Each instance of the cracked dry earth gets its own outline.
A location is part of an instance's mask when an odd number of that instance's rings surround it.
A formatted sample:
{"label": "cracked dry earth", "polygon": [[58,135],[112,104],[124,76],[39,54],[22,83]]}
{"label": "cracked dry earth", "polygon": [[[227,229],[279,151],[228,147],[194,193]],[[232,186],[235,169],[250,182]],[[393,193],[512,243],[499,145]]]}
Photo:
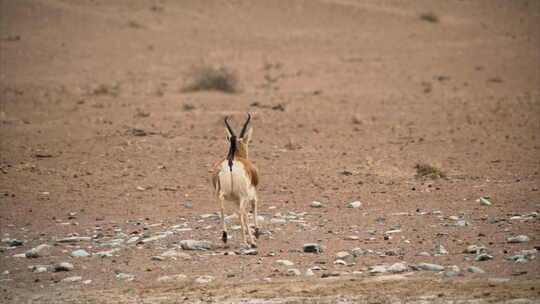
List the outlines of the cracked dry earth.
{"label": "cracked dry earth", "polygon": [[[539,251],[540,169],[540,3],[536,1],[271,1],[99,1],[0,1],[0,303],[536,303],[540,301]],[[220,243],[221,231],[209,180],[213,164],[227,153],[223,117],[230,114],[237,129],[247,112],[253,113],[253,139],[249,155],[261,171],[260,220],[264,232],[254,252],[240,246],[239,222],[232,205],[227,208],[227,221],[232,237],[227,247]],[[212,91],[182,92],[194,68],[204,64],[236,71],[240,92],[230,94]],[[418,178],[416,164],[427,164],[443,172],[444,178]]]}

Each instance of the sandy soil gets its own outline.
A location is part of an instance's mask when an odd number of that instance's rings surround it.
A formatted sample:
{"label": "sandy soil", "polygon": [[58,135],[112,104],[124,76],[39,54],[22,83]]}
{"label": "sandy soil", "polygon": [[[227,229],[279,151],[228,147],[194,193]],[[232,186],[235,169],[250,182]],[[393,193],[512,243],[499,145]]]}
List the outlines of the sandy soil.
{"label": "sandy soil", "polygon": [[[5,0],[0,2],[0,236],[0,302],[71,303],[163,303],[209,301],[277,301],[294,303],[353,301],[371,303],[415,301],[437,302],[455,299],[500,302],[515,299],[540,299],[538,249],[540,192],[540,2],[534,1],[260,1],[117,1]],[[261,236],[257,255],[242,255],[238,231],[232,231],[231,247],[222,246],[218,217],[200,217],[219,210],[208,183],[213,164],[227,152],[222,119],[229,114],[238,128],[247,111],[253,113],[254,138],[249,155],[261,172],[260,200],[264,228],[273,234]],[[180,92],[190,80],[190,71],[205,64],[236,71],[241,91],[235,94],[215,92]],[[70,258],[71,251],[81,248],[93,253],[103,249],[97,246],[115,239],[155,234],[168,230],[174,232],[166,238],[121,249],[110,258]],[[409,270],[399,275],[368,275],[371,265],[401,263],[409,264],[430,263],[459,267],[461,276],[447,277],[442,273]],[[209,240],[217,246],[210,251],[182,251],[189,256],[163,262],[151,259],[186,239]],[[336,253],[354,248],[370,249],[375,253],[357,256],[354,265],[334,264]],[[417,179],[415,164],[427,163],[445,172],[446,179]],[[12,257],[41,244],[53,245],[52,256],[33,259]],[[28,267],[68,261],[76,267],[70,272],[32,272]],[[462,251],[469,245],[484,246],[494,259],[478,262]],[[176,283],[156,284],[157,277],[182,273],[187,278]],[[302,253],[302,245],[317,242],[326,249],[321,254]],[[532,252],[523,265],[506,259],[524,250]],[[437,245],[443,245],[450,254],[438,256],[419,256],[420,251],[431,253]],[[92,237],[90,241],[59,243],[58,239],[70,236]],[[506,238],[526,234],[531,240],[525,243],[508,243]],[[322,268],[311,278],[302,272],[317,265]],[[214,276],[209,284],[194,283],[196,277]],[[466,271],[468,265],[485,269],[483,275]],[[300,269],[302,276],[287,277],[288,268]],[[484,207],[475,200],[486,196],[493,205]],[[346,208],[351,201],[362,201],[360,209]],[[133,280],[118,280],[118,273],[132,274]],[[275,263],[282,258],[295,263],[289,267]],[[82,281],[64,282],[64,277],[81,276]],[[310,208],[311,201],[321,201],[323,208]],[[437,23],[425,19],[422,15],[437,16]],[[460,220],[470,225],[463,227],[453,225]],[[236,212],[230,204],[227,213]]]}

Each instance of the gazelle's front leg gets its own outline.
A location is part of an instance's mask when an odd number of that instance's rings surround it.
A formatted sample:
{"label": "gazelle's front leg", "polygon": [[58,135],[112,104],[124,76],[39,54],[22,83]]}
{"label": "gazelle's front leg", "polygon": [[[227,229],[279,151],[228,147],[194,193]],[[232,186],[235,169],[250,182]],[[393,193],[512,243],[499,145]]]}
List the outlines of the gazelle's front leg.
{"label": "gazelle's front leg", "polygon": [[227,243],[228,237],[227,229],[225,221],[225,213],[224,202],[224,198],[222,193],[219,193],[218,196],[219,204],[220,202],[221,215],[222,233],[222,239],[223,243]]}

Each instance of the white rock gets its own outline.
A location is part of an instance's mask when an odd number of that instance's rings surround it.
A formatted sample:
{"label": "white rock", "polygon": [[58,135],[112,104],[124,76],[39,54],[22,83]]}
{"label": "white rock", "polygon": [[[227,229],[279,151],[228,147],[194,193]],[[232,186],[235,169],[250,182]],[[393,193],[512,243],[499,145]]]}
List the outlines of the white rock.
{"label": "white rock", "polygon": [[288,269],[287,272],[287,276],[300,276],[301,274],[301,272],[297,269]]}
{"label": "white rock", "polygon": [[511,237],[507,239],[508,243],[522,243],[529,242],[530,240],[530,238],[528,236],[524,235],[519,235],[517,236]]}
{"label": "white rock", "polygon": [[79,249],[79,250],[72,251],[70,255],[75,258],[82,257],[87,257],[91,255],[87,252],[87,251],[83,249]]}
{"label": "white rock", "polygon": [[492,204],[490,201],[483,197],[480,197],[480,198],[476,200],[476,201],[482,205],[487,206],[493,205]]}
{"label": "white rock", "polygon": [[120,280],[125,280],[130,281],[134,279],[134,276],[130,274],[122,273],[120,273],[116,275],[116,278]]}
{"label": "white rock", "polygon": [[200,284],[209,283],[216,279],[215,278],[215,277],[207,275],[203,276],[201,276],[195,279],[195,282]]}
{"label": "white rock", "polygon": [[52,249],[53,248],[49,245],[45,244],[42,244],[25,252],[25,256],[28,258],[34,258],[45,257],[50,256]]}
{"label": "white rock", "polygon": [[358,201],[355,201],[350,203],[346,206],[349,208],[358,208],[362,206],[362,203]]}
{"label": "white rock", "polygon": [[323,207],[322,203],[317,201],[314,201],[310,203],[310,207],[315,208],[321,208]]}
{"label": "white rock", "polygon": [[432,271],[443,271],[445,267],[441,265],[425,263],[422,263],[418,265],[419,268],[423,270]]}
{"label": "white rock", "polygon": [[61,280],[63,282],[74,282],[81,281],[82,279],[82,277],[78,276],[70,276],[72,277],[67,277]]}
{"label": "white rock", "polygon": [[178,274],[174,275],[162,276],[157,279],[156,280],[157,283],[170,283],[175,282],[182,281],[187,279],[187,276],[183,274]]}
{"label": "white rock", "polygon": [[406,271],[408,267],[403,263],[394,263],[396,264],[392,264],[389,268],[388,266],[388,271],[394,273],[399,273],[404,272]]}
{"label": "white rock", "polygon": [[213,248],[213,243],[209,241],[191,240],[183,240],[181,241],[180,242],[181,248],[185,250],[209,250]]}
{"label": "white rock", "polygon": [[283,265],[290,266],[294,265],[294,263],[288,260],[277,260],[276,262],[279,264]]}

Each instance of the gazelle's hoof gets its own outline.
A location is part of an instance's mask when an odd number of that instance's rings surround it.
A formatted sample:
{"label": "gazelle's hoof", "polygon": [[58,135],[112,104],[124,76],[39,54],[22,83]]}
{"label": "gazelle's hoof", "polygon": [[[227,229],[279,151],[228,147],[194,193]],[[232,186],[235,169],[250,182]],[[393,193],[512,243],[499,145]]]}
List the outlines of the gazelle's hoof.
{"label": "gazelle's hoof", "polygon": [[254,233],[256,238],[258,239],[261,234],[259,228],[255,228],[255,233]]}
{"label": "gazelle's hoof", "polygon": [[225,231],[223,231],[222,238],[223,243],[227,243],[228,237],[227,232]]}

